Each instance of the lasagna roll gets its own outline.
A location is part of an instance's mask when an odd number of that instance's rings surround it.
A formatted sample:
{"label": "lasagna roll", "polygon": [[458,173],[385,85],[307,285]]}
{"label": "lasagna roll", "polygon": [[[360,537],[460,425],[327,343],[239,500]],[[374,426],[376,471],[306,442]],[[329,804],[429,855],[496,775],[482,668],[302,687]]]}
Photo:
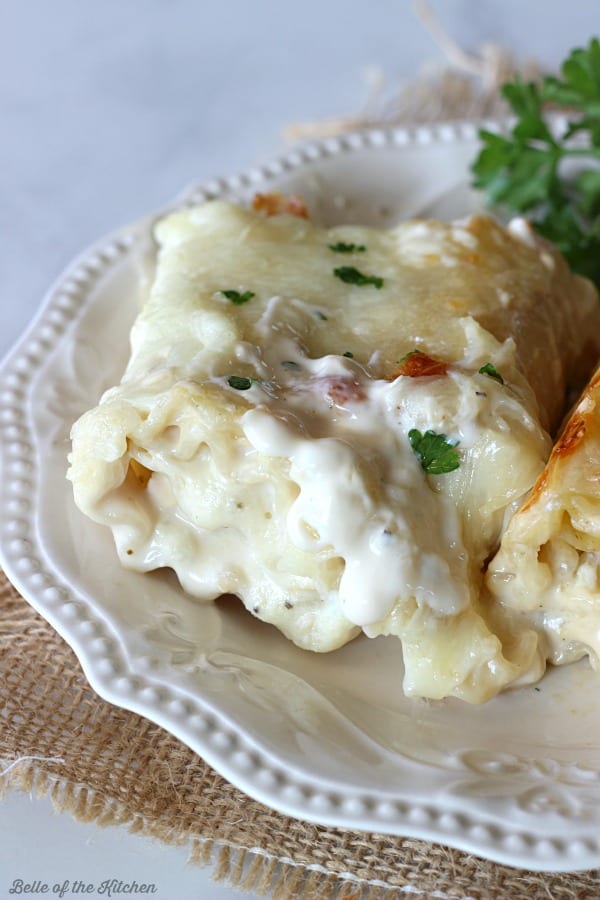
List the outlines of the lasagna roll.
{"label": "lasagna roll", "polygon": [[517,507],[542,470],[551,448],[548,432],[561,416],[569,372],[578,372],[600,344],[595,291],[588,282],[571,274],[557,251],[535,239],[523,221],[506,228],[481,215],[457,224],[412,220],[387,231],[355,226],[321,227],[285,208],[248,210],[221,200],[171,214],[156,225],[157,269],[151,293],[131,332],[131,357],[122,380],[73,426],[69,473],[78,507],[95,521],[111,527],[122,564],[140,571],[171,567],[186,591],[203,602],[233,592],[256,617],[275,625],[302,649],[330,651],[359,635],[395,634],[403,644],[405,692],[413,696],[483,701],[515,681],[539,677],[543,664],[536,631],[520,630],[511,611],[483,599],[483,568],[498,544],[506,516]]}
{"label": "lasagna roll", "polygon": [[566,664],[588,654],[593,668],[600,669],[600,369],[595,373],[567,421],[546,465],[523,506],[512,518],[503,537],[499,552],[491,562],[488,573],[488,585],[494,599],[504,608],[515,612],[520,618],[524,629],[535,629],[540,636],[540,644],[545,657],[554,664]]}

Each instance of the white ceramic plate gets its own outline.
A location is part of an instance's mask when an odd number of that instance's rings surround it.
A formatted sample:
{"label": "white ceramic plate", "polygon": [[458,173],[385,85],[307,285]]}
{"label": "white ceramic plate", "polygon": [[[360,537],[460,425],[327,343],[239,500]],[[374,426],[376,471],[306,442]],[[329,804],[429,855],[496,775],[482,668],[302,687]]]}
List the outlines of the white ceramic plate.
{"label": "white ceramic plate", "polygon": [[[600,680],[583,664],[551,672],[539,685],[510,692],[479,708],[456,702],[409,701],[402,696],[400,646],[396,639],[358,639],[335,653],[317,656],[295,648],[274,629],[253,619],[232,599],[207,607],[189,600],[169,576],[136,574],[120,568],[109,532],[85,520],[74,507],[65,474],[70,424],[119,378],[128,354],[128,333],[140,299],[139,279],[152,250],[150,218],[107,237],[77,259],[52,288],[35,323],[4,363],[0,373],[1,473],[0,560],[11,580],[73,647],[93,688],[109,701],[142,714],[174,733],[240,789],[284,813],[325,824],[424,838],[449,844],[498,861],[540,870],[576,870],[600,866]],[[299,191],[308,201],[314,217],[326,223],[356,221],[380,226],[417,214],[460,215],[474,206],[468,184],[468,165],[476,153],[476,132],[472,125],[366,133],[312,144],[260,169],[191,191],[177,202],[193,202],[220,195],[246,200],[257,190]]]}

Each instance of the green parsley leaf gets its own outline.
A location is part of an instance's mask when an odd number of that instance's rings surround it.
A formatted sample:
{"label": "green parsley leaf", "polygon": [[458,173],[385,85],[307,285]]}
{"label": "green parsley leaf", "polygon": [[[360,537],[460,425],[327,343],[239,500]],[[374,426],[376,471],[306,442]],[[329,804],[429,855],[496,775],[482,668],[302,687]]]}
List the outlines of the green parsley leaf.
{"label": "green parsley leaf", "polygon": [[366,252],[366,245],[358,245],[354,243],[345,243],[340,241],[335,244],[328,245],[329,249],[334,252],[343,253]]}
{"label": "green parsley leaf", "polygon": [[[517,121],[507,136],[484,130],[479,132],[483,147],[471,168],[474,186],[485,191],[489,202],[498,205],[509,213],[525,213],[540,234],[555,244],[565,257],[573,270],[590,278],[600,287],[600,173],[598,167],[600,156],[600,41],[594,37],[587,47],[574,49],[563,64],[558,77],[546,76],[537,84],[524,82],[518,78],[504,85],[502,91]],[[568,108],[569,116],[566,130],[560,136],[553,132],[546,114],[549,105]],[[574,159],[581,163],[576,168],[565,164]]]}
{"label": "green parsley leaf", "polygon": [[343,266],[338,268],[334,269],[334,275],[344,282],[360,286],[366,286],[371,285],[378,289],[382,288],[384,281],[382,277],[364,274],[354,267],[348,266]]}
{"label": "green parsley leaf", "polygon": [[255,380],[247,377],[233,375],[227,378],[227,382],[229,386],[237,390],[243,391],[250,389]]}
{"label": "green parsley leaf", "polygon": [[350,359],[354,358],[354,354],[350,351],[347,351],[343,353],[343,356]]}
{"label": "green parsley leaf", "polygon": [[488,376],[498,381],[502,384],[504,384],[504,380],[502,376],[491,362],[485,364],[478,370],[479,374],[483,374]]}
{"label": "green parsley leaf", "polygon": [[445,434],[440,434],[428,429],[424,434],[416,429],[411,429],[408,434],[409,441],[413,450],[419,459],[422,467],[429,474],[443,474],[457,469],[461,463],[458,452],[454,449],[459,442],[449,440]]}
{"label": "green parsley leaf", "polygon": [[219,292],[236,305],[241,305],[249,301],[255,296],[254,292],[247,290],[242,293],[236,290],[221,290]]}
{"label": "green parsley leaf", "polygon": [[328,317],[323,313],[319,310],[315,310],[314,313],[315,318],[316,318],[322,321],[328,321]]}

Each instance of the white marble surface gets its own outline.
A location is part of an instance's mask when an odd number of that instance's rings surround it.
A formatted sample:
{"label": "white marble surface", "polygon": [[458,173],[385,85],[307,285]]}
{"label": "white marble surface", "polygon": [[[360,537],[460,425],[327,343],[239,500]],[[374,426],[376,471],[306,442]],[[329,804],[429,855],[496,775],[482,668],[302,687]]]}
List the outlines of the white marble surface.
{"label": "white marble surface", "polygon": [[[304,0],[299,4],[274,0],[220,0],[219,4],[190,0],[53,0],[13,0],[2,5],[0,32],[0,108],[2,112],[0,232],[1,244],[0,356],[6,352],[33,317],[47,288],[63,267],[85,245],[116,226],[161,206],[190,183],[245,169],[276,154],[283,147],[282,132],[289,123],[359,112],[367,93],[365,74],[369,67],[380,66],[391,85],[411,76],[428,60],[441,60],[439,50],[417,19],[408,0],[374,0],[362,4],[341,0]],[[49,803],[14,794],[0,806],[0,896],[7,896],[13,878],[54,882],[77,879],[95,884],[108,877],[155,881],[159,898],[234,898],[239,893],[213,884],[207,872],[185,866],[185,852],[129,835],[122,829],[101,830],[52,815]],[[449,33],[468,51],[493,40],[511,49],[518,59],[533,58],[553,68],[572,46],[585,43],[598,27],[598,0],[432,0],[431,4]]]}
{"label": "white marble surface", "polygon": [[[48,799],[35,799],[28,794],[12,794],[1,803],[0,812],[0,898],[18,897],[19,881],[23,883],[21,896],[31,898],[57,897],[61,891],[53,892],[55,884],[64,888],[64,898],[83,897],[109,897],[105,882],[154,886],[156,890],[150,893],[127,893],[111,892],[113,897],[150,897],[160,900],[233,900],[249,896],[211,879],[209,871],[187,864],[187,851],[183,848],[170,847],[157,840],[144,839],[117,828],[100,829],[93,825],[75,822],[69,815],[56,816]],[[37,882],[38,890],[26,894],[24,888],[27,883],[33,888]],[[48,891],[42,893],[43,884],[48,884]]]}

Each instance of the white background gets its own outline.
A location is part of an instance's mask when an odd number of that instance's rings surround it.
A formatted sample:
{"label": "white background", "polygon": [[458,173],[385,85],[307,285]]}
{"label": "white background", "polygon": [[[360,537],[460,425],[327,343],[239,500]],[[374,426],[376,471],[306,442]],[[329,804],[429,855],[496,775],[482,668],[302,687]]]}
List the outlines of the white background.
{"label": "white background", "polygon": [[[367,95],[367,71],[381,67],[391,88],[414,76],[425,62],[440,60],[442,55],[406,0],[304,0],[292,3],[285,0],[95,0],[5,0],[0,5],[0,355],[4,354],[32,319],[49,285],[74,255],[104,233],[163,205],[190,183],[243,170],[277,155],[284,146],[282,134],[288,124],[360,112]],[[0,898],[7,897],[13,878],[53,883],[77,879],[96,884],[107,878],[155,882],[160,900],[238,897],[239,893],[213,883],[206,871],[186,866],[186,851],[129,835],[124,829],[101,830],[52,813],[49,802],[14,793],[0,805]],[[573,46],[585,44],[600,28],[598,0],[432,0],[431,4],[445,28],[466,50],[475,51],[484,42],[496,42],[513,51],[518,62],[532,57],[546,67],[554,68]]]}

